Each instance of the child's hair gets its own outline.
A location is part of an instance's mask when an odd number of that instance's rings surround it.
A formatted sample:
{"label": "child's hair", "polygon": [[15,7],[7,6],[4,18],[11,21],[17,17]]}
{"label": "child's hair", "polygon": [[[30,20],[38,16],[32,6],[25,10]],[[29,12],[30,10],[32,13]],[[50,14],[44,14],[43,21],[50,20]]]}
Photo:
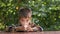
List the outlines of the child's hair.
{"label": "child's hair", "polygon": [[32,14],[32,13],[31,9],[27,8],[21,8],[19,11],[19,17],[25,17],[25,19],[28,15],[28,13]]}

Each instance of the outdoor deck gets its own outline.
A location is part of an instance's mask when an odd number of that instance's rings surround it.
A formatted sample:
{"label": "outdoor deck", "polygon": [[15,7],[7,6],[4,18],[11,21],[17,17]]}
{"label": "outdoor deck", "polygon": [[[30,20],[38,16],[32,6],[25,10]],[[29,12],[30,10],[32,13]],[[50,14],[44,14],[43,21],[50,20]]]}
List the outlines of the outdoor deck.
{"label": "outdoor deck", "polygon": [[60,34],[60,31],[45,31],[43,32],[0,32],[0,34]]}

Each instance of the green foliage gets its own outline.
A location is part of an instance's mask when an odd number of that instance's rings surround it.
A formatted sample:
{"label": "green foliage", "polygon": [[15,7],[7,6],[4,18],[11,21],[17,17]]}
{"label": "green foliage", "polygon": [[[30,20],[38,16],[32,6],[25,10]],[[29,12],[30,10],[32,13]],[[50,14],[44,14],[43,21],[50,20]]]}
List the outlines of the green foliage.
{"label": "green foliage", "polygon": [[32,16],[33,20],[32,18],[33,21],[31,22],[34,22],[38,25],[42,26],[44,30],[50,30],[48,31],[53,30],[60,30],[60,0],[0,0],[0,23],[2,23],[3,21],[4,24],[10,26],[8,25],[16,24],[18,21],[18,8],[23,7],[28,7],[32,9]]}

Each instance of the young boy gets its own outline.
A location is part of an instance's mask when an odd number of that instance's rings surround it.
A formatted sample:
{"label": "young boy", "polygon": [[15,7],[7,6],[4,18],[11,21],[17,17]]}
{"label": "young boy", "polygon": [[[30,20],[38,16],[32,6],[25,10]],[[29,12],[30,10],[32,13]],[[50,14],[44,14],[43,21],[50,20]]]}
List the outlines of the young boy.
{"label": "young boy", "polygon": [[[20,31],[42,31],[43,29],[39,26],[31,22],[31,19],[32,17],[31,16],[32,16],[32,11],[29,8],[22,8],[19,10],[19,25],[21,25],[21,26],[16,28],[16,31],[20,30]],[[19,29],[17,30],[17,29]]]}

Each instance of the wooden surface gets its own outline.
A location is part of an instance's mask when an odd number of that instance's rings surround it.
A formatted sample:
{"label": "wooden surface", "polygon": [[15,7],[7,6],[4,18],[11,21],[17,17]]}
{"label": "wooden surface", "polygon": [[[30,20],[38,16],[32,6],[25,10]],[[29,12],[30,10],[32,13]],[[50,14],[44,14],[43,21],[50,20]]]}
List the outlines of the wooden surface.
{"label": "wooden surface", "polygon": [[0,34],[60,34],[60,31],[45,31],[43,32],[0,32]]}

